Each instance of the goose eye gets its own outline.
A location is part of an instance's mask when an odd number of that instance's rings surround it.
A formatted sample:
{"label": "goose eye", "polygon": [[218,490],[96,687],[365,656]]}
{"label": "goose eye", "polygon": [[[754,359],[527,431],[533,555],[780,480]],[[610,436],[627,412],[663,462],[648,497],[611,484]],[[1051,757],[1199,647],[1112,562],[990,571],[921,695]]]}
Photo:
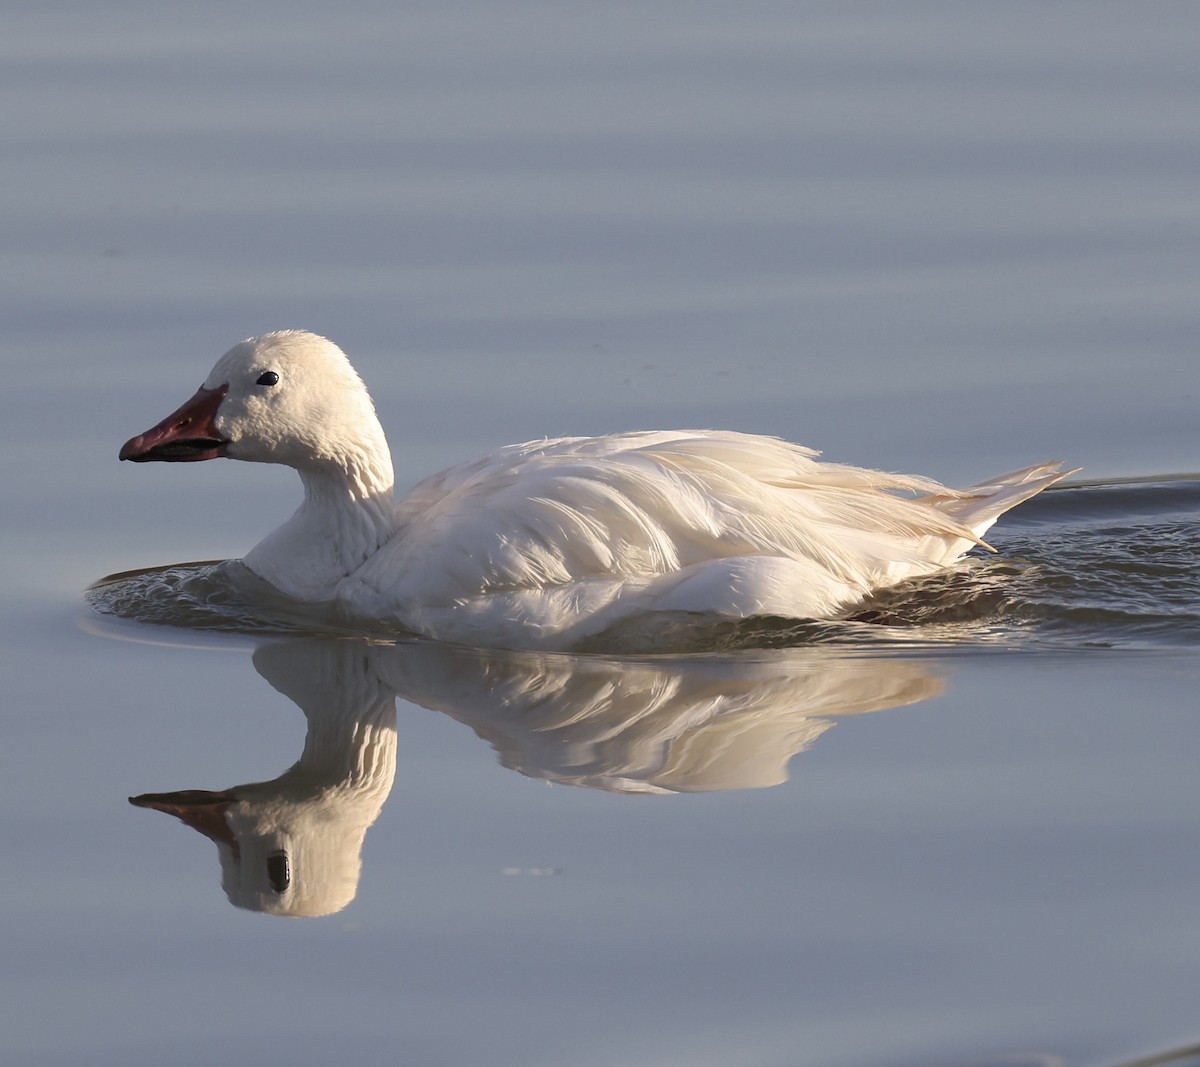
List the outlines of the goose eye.
{"label": "goose eye", "polygon": [[291,879],[290,865],[287,853],[283,851],[277,851],[267,857],[267,867],[268,879],[275,892],[281,894],[286,891],[289,886]]}
{"label": "goose eye", "polygon": [[260,386],[275,386],[279,381],[279,375],[273,371],[264,371],[257,380],[256,384]]}

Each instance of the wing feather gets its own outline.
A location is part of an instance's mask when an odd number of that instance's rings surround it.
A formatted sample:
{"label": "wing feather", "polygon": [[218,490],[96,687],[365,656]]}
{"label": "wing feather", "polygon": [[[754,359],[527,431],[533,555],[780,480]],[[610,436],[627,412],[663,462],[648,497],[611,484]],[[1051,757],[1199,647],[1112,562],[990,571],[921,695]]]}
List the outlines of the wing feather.
{"label": "wing feather", "polygon": [[446,471],[422,483],[400,503],[401,531],[376,561],[393,584],[399,574],[404,596],[423,600],[472,597],[499,591],[560,585],[595,577],[650,578],[707,560],[745,556],[775,556],[812,561],[842,580],[866,585],[914,557],[914,544],[931,537],[973,543],[978,539],[965,524],[937,505],[965,496],[930,480],[817,462],[814,451],[774,439],[731,433],[694,431],[629,434],[600,438],[547,440],[508,447],[484,460]]}

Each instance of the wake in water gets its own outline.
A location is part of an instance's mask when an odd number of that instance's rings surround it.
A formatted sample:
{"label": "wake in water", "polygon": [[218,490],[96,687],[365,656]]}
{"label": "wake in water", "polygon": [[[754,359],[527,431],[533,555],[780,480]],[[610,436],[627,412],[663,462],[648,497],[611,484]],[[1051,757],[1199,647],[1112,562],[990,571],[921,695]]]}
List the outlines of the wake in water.
{"label": "wake in water", "polygon": [[[590,640],[576,651],[600,653],[679,653],[786,647],[817,642],[868,647],[951,648],[958,646],[1170,648],[1200,644],[1200,477],[1071,486],[1043,493],[1003,520],[990,537],[1001,554],[971,556],[955,567],[888,589],[840,620],[813,622],[768,618],[716,623],[685,615],[634,620]],[[175,565],[110,576],[87,590],[88,601],[101,613],[152,624],[256,634],[352,635],[394,639],[402,631],[352,629],[283,597],[235,561]]]}

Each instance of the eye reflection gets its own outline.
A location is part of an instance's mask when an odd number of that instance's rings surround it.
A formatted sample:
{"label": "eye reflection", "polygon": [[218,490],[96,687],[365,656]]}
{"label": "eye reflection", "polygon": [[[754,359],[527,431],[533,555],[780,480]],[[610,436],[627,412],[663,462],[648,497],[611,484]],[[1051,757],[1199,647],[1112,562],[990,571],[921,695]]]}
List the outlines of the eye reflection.
{"label": "eye reflection", "polygon": [[281,851],[273,853],[267,857],[267,869],[268,879],[275,892],[281,894],[286,891],[290,883],[290,863],[286,852]]}

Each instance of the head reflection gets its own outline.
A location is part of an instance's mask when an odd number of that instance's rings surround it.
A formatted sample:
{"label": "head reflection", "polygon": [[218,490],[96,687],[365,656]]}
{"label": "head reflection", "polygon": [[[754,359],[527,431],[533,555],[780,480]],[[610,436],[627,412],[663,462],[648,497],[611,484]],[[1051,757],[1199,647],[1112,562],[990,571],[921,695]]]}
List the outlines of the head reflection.
{"label": "head reflection", "polygon": [[254,666],[267,682],[302,708],[308,728],[301,758],[277,778],[218,791],[189,790],[136,796],[131,803],[172,814],[216,842],[227,898],[239,907],[280,915],[315,916],[340,911],[357,894],[363,842],[393,784],[396,762],[395,697],[450,715],[492,744],[504,765],[532,778],[626,793],[703,792],[768,787],[786,780],[789,761],[842,716],[922,701],[940,693],[943,683],[922,663],[897,658],[853,656],[821,645],[753,654],[626,659],[474,650],[422,641],[383,645],[344,640],[298,639],[262,646],[254,654]]}
{"label": "head reflection", "polygon": [[301,757],[279,777],[215,792],[192,790],[134,796],[132,804],[173,814],[217,843],[224,889],[233,905],[274,915],[317,916],[339,911],[356,896],[362,843],[390,791],[396,770],[395,694],[375,675],[366,647],[354,642],[304,640],[267,645],[255,651],[253,662],[261,677],[299,706],[307,718],[307,732]]}

